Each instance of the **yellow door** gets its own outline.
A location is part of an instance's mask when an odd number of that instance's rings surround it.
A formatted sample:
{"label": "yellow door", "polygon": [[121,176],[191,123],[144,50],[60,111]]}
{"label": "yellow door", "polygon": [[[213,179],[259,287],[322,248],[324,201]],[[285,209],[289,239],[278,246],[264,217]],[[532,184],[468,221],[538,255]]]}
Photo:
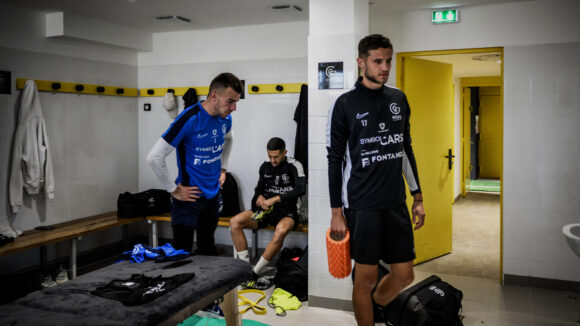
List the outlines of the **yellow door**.
{"label": "yellow door", "polygon": [[[454,144],[453,138],[454,132],[454,98],[452,65],[408,57],[403,57],[402,81],[399,86],[407,95],[411,110],[411,133],[412,143],[418,166],[419,177],[424,197],[424,205],[426,212],[426,221],[425,226],[415,232],[416,264],[452,252],[452,216],[453,190],[453,168],[449,169],[449,161],[447,157]],[[409,197],[408,202],[410,207],[412,201]]]}

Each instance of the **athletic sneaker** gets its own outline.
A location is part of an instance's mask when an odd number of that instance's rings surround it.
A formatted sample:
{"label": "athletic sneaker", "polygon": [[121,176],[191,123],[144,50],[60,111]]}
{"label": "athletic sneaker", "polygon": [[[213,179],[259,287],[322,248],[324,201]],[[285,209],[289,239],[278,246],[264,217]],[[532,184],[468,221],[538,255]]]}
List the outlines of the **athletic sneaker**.
{"label": "athletic sneaker", "polygon": [[14,242],[14,237],[6,235],[2,233],[0,233],[0,246],[13,242]]}
{"label": "athletic sneaker", "polygon": [[253,214],[250,219],[257,222],[262,220],[266,214],[270,213],[273,209],[273,205],[266,211],[259,209],[255,212]]}
{"label": "athletic sneaker", "polygon": [[224,314],[222,310],[219,306],[219,301],[216,301],[212,303],[202,310],[218,316],[223,317],[224,317]]}
{"label": "athletic sneaker", "polygon": [[246,281],[241,284],[245,289],[255,289],[264,291],[271,287],[273,283],[273,279],[270,277],[261,277],[253,272],[253,276],[250,280]]}
{"label": "athletic sneaker", "polygon": [[271,287],[273,283],[273,279],[270,277],[260,277],[256,282],[255,286],[254,284],[254,289],[261,290],[263,291],[266,290]]}
{"label": "athletic sneaker", "polygon": [[52,276],[51,275],[47,275],[44,279],[44,280],[41,284],[42,288],[44,289],[54,287],[58,285],[55,281],[52,280]]}
{"label": "athletic sneaker", "polygon": [[61,267],[55,279],[56,283],[58,284],[62,284],[68,281],[69,281],[68,274],[66,270]]}
{"label": "athletic sneaker", "polygon": [[249,288],[253,288],[253,287],[256,283],[259,277],[260,276],[253,271],[252,272],[252,277],[249,279],[241,283],[241,286],[246,289]]}

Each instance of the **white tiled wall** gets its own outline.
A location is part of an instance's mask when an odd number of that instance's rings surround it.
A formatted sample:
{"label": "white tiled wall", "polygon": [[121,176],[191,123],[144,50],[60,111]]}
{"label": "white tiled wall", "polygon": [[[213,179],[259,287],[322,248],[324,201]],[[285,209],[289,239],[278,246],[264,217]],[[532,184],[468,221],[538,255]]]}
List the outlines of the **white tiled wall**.
{"label": "white tiled wall", "polygon": [[[18,214],[12,215],[8,199],[8,185],[11,144],[17,115],[16,100],[20,91],[15,90],[15,78],[22,78],[76,82],[131,87],[136,87],[137,73],[136,66],[108,63],[50,54],[36,53],[0,47],[0,70],[11,71],[13,90],[11,95],[0,95],[0,186],[2,190],[0,198],[0,223],[5,224],[10,220],[17,229],[28,230],[42,224],[48,225],[116,210],[116,199],[120,192],[137,190],[137,99],[128,97],[103,96],[40,92],[40,98],[52,151],[56,187],[54,199],[45,201],[43,196],[25,196],[24,206]],[[120,240],[120,229],[99,233],[94,238],[88,237],[79,242],[79,251],[86,250],[96,243],[101,245]],[[20,254],[2,257],[2,266],[8,269],[27,266],[24,256],[37,257],[37,251],[27,251]],[[68,242],[49,246],[49,259],[60,253],[67,253]]]}
{"label": "white tiled wall", "polygon": [[580,281],[580,261],[569,248],[561,231],[563,225],[570,223],[580,223],[580,215],[576,207],[580,194],[580,166],[577,162],[580,158],[580,66],[580,43],[505,47],[504,110],[504,273],[508,274],[553,279]]}
{"label": "white tiled wall", "polygon": [[[326,125],[328,118],[329,109],[340,95],[352,88],[356,79],[356,45],[361,36],[356,36],[352,34],[336,35],[328,35],[323,31],[321,35],[311,29],[311,34],[308,39],[309,47],[309,55],[308,59],[309,69],[309,227],[308,239],[309,243],[309,295],[319,297],[343,300],[350,300],[352,293],[352,281],[348,278],[339,280],[332,277],[328,271],[328,264],[325,234],[330,225],[331,212],[328,191],[328,169],[326,143]],[[318,62],[342,61],[344,66],[344,89],[318,90]],[[314,11],[311,6],[311,13]]]}

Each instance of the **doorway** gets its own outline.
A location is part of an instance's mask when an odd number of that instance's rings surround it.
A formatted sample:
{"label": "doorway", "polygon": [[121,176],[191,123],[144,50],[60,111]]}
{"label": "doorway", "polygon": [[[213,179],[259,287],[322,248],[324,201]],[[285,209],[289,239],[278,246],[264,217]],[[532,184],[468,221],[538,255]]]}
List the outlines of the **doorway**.
{"label": "doorway", "polygon": [[461,111],[463,116],[462,137],[465,141],[463,147],[463,163],[461,189],[462,197],[469,192],[475,192],[500,195],[501,191],[501,142],[500,138],[501,132],[500,128],[501,114],[501,80],[499,75],[489,77],[467,77],[459,79],[463,98]]}
{"label": "doorway", "polygon": [[[446,158],[450,161],[449,170],[453,176],[452,199],[442,201],[448,206],[452,216],[447,226],[452,249],[422,263],[416,262],[418,270],[497,279],[502,282],[502,218],[501,213],[502,197],[501,193],[503,132],[503,48],[484,48],[453,50],[397,53],[397,86],[405,92],[414,87],[415,79],[427,78],[434,81],[433,75],[418,77],[409,73],[417,70],[412,68],[413,61],[440,63],[451,65],[453,73],[454,111],[447,118],[453,128],[439,128],[438,133],[452,134],[449,154],[421,152],[423,147],[429,146],[434,139],[442,136],[438,134],[413,133],[416,124],[411,120],[411,132],[416,156],[429,158],[418,161],[419,173],[426,198],[431,197],[423,185],[424,175],[429,169],[422,168],[421,164],[432,165]],[[427,233],[440,234],[443,230],[439,229],[416,232],[416,247],[419,252],[419,245],[429,246],[437,241]],[[483,191],[475,191],[475,183],[470,180],[499,182],[499,195],[490,195]],[[447,218],[433,213],[439,213],[440,209],[431,210],[428,198],[425,204],[427,215],[427,222]],[[414,104],[412,97],[408,94],[413,117],[429,111],[431,107],[423,108]],[[497,100],[498,106],[491,110],[487,110],[489,99]],[[472,145],[471,128],[476,129],[477,141]],[[485,117],[482,110],[476,111],[477,115],[471,116],[470,109],[482,109],[482,103],[485,107]],[[414,96],[421,97],[421,91],[415,91]],[[481,133],[483,127],[486,134]],[[439,192],[437,188],[432,193]],[[483,258],[483,253],[489,255]],[[432,102],[438,99],[431,98]]]}

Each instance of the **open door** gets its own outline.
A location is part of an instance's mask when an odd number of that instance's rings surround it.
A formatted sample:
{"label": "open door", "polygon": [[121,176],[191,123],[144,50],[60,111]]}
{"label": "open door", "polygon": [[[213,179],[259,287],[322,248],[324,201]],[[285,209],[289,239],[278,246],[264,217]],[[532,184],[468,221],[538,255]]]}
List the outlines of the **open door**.
{"label": "open door", "polygon": [[[454,199],[453,192],[453,157],[452,149],[454,145],[454,100],[453,69],[451,64],[442,63],[414,58],[400,53],[399,68],[399,76],[398,85],[407,95],[411,110],[411,132],[412,144],[417,162],[420,181],[425,200],[426,222],[424,227],[415,232],[416,264],[432,259],[451,252],[452,248],[452,204]],[[412,200],[410,197],[407,204],[411,207]]]}

